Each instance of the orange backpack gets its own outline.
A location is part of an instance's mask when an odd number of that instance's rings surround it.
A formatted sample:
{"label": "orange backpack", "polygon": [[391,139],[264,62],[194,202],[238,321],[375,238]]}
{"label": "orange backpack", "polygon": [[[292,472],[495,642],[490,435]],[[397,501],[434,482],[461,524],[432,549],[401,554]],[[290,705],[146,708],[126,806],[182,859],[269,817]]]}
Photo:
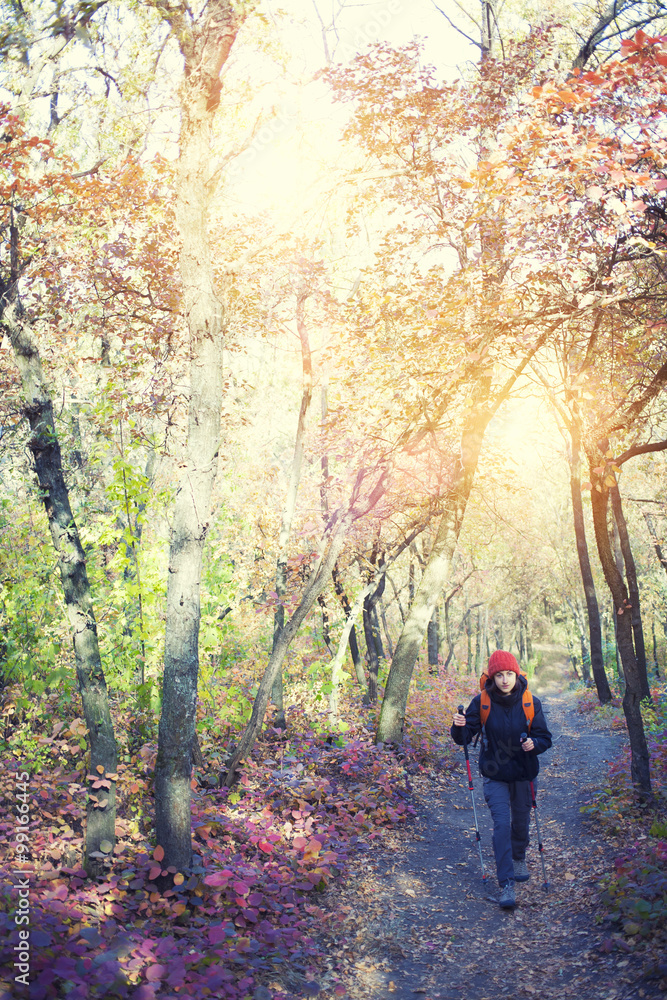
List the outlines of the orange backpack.
{"label": "orange backpack", "polygon": [[[481,699],[480,704],[480,714],[482,727],[486,725],[491,708],[491,700],[485,686],[488,679],[488,674],[484,671],[480,678]],[[535,714],[533,696],[527,686],[523,694],[522,704],[527,723],[527,729],[529,733]],[[520,671],[520,675],[527,680],[527,675],[524,671]]]}

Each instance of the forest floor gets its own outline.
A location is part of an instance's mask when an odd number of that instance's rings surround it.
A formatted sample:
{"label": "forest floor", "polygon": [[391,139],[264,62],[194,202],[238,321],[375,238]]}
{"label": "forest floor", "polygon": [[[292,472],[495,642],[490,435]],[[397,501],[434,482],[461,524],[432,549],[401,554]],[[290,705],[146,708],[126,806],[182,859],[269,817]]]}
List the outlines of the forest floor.
{"label": "forest floor", "polygon": [[[157,748],[154,739],[137,742],[130,713],[117,713],[122,724],[116,842],[101,880],[89,880],[81,868],[86,778],[85,724],[52,700],[32,723],[17,725],[0,776],[0,999],[27,995],[34,1000],[116,997],[131,1000],[292,1000],[316,995],[322,1000],[524,1000],[667,1000],[666,924],[667,803],[643,812],[632,797],[620,710],[594,711],[595,696],[564,690],[568,675],[559,647],[542,648],[542,667],[530,686],[543,700],[555,743],[541,759],[538,801],[549,888],[546,892],[534,833],[527,858],[532,880],[517,887],[518,904],[513,911],[500,911],[491,844],[491,827],[473,752],[477,805],[487,879],[482,882],[463,752],[448,739],[451,708],[475,687],[472,675],[419,676],[411,700],[413,723],[402,751],[374,745],[372,713],[347,734],[339,739],[314,722],[306,707],[292,707],[288,733],[267,727],[232,790],[217,785],[226,745],[213,736],[203,745],[209,771],[193,780],[192,800],[194,865],[187,875],[161,865],[165,853],[153,833],[152,775]],[[30,921],[29,988],[17,986],[15,956],[26,904]],[[666,773],[667,731],[662,707],[654,719],[651,747],[657,775]],[[18,903],[16,877],[29,881],[28,904]],[[579,810],[611,782],[614,787],[585,815]],[[601,901],[601,881],[613,873],[614,886]],[[17,803],[30,821],[17,826]]]}
{"label": "forest floor", "polygon": [[628,952],[605,953],[603,930],[595,924],[591,902],[602,874],[613,869],[613,850],[580,813],[580,807],[604,782],[608,761],[618,753],[624,736],[608,727],[594,728],[577,713],[574,694],[558,688],[566,669],[553,662],[530,685],[543,700],[553,738],[553,748],[541,757],[538,805],[549,889],[545,891],[533,820],[527,859],[532,879],[518,886],[515,910],[500,910],[491,839],[491,824],[478,772],[473,775],[487,879],[482,881],[463,754],[459,770],[435,769],[411,779],[415,821],[412,827],[393,832],[380,851],[360,862],[342,889],[333,889],[329,906],[337,912],[339,932],[330,945],[351,1000],[496,1000],[501,997],[565,1000],[571,996],[588,1000],[664,1000],[663,984],[643,976],[641,956]]}

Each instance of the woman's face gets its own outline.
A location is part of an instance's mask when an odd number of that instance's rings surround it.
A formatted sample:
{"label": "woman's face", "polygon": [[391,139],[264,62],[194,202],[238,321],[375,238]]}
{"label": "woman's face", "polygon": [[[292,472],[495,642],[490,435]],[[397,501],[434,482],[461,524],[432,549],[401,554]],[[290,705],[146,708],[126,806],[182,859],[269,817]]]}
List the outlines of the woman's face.
{"label": "woman's face", "polygon": [[506,671],[500,671],[494,675],[494,680],[501,693],[505,695],[510,693],[515,686],[517,679],[517,674],[513,671],[508,670]]}

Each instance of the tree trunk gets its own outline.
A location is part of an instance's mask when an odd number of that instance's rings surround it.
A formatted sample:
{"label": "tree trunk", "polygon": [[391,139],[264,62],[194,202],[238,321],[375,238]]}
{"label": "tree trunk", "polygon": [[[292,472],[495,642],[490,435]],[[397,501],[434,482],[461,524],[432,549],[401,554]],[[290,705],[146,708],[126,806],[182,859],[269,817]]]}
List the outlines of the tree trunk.
{"label": "tree trunk", "polygon": [[377,603],[380,610],[380,615],[387,643],[390,658],[393,657],[393,645],[386,617],[386,611],[383,600],[381,600]]}
{"label": "tree trunk", "polygon": [[447,669],[454,655],[454,643],[452,637],[451,625],[449,611],[450,603],[453,597],[458,591],[457,587],[453,592],[449,594],[444,603],[444,615],[445,641],[447,645],[447,653],[444,666]]}
{"label": "tree trunk", "polygon": [[[382,637],[378,612],[377,607],[377,599],[374,603],[371,615],[374,639],[379,659],[386,659]],[[385,581],[383,577],[383,590],[384,592]]]}
{"label": "tree trunk", "polygon": [[586,537],[581,488],[581,461],[580,428],[578,416],[575,414],[571,427],[570,482],[576,546],[586,603],[589,629],[591,667],[600,704],[610,703],[612,697],[606,673],[602,645],[600,614],[590,560]]}
{"label": "tree trunk", "polygon": [[[308,294],[304,289],[297,294],[296,313],[296,323],[301,347],[303,388],[296,433],[290,477],[280,529],[276,570],[276,592],[278,604],[274,617],[273,648],[277,645],[284,623],[285,615],[283,603],[286,591],[287,569],[287,552],[296,503],[301,474],[306,419],[312,398],[312,364],[310,347],[304,312]],[[275,726],[282,729],[286,728],[283,694],[282,668],[276,675],[272,689],[272,699],[276,707]]]}
{"label": "tree trunk", "polygon": [[320,607],[322,620],[322,635],[323,641],[330,655],[334,655],[331,644],[331,633],[328,609],[326,604],[326,600],[323,593],[318,596],[318,603]]}
{"label": "tree trunk", "polygon": [[485,431],[492,414],[486,407],[490,386],[488,381],[480,380],[462,432],[459,462],[453,474],[453,480],[443,499],[443,510],[435,540],[396,647],[389,673],[381,710],[377,736],[377,742],[397,744],[402,741],[410,683],[420,647],[436,604],[446,585],[474,478]]}
{"label": "tree trunk", "polygon": [[382,574],[376,588],[365,597],[363,608],[363,623],[367,649],[369,677],[368,684],[368,696],[371,704],[375,704],[377,700],[377,684],[379,665],[379,654],[373,618],[376,604],[384,592],[386,581],[386,575]]}
{"label": "tree trunk", "polygon": [[579,679],[579,673],[577,667],[577,657],[574,651],[574,643],[569,627],[566,631],[568,652],[569,654],[571,664],[576,678]]}
{"label": "tree trunk", "polygon": [[667,557],[663,554],[661,542],[658,536],[652,519],[650,515],[647,511],[643,511],[643,515],[648,528],[649,534],[652,540],[657,557],[664,571],[667,575]]}
{"label": "tree trunk", "polygon": [[[392,576],[387,575],[387,578],[391,584],[394,594],[399,612],[400,619],[402,624],[405,624],[406,616],[405,612],[400,599],[400,595]],[[390,656],[393,657],[393,648],[390,653]]]}
{"label": "tree trunk", "polygon": [[586,641],[585,618],[581,600],[578,596],[576,604],[578,628],[579,628],[582,663],[582,675],[585,686],[590,687],[592,682],[590,666],[590,655]]}
{"label": "tree trunk", "polygon": [[[93,851],[110,855],[115,841],[116,785],[117,749],[109,706],[107,688],[100,656],[96,624],[85,556],[69,501],[69,494],[63,473],[61,451],[54,422],[52,403],[45,385],[37,341],[22,317],[22,311],[15,288],[4,289],[0,304],[0,320],[9,337],[20,374],[25,398],[24,413],[32,430],[29,443],[59,567],[68,617],[72,631],[78,684],[90,741],[90,760],[89,773],[108,782],[108,789],[92,790],[92,781],[88,783],[87,816],[83,866],[90,876],[100,876],[105,870],[100,858],[92,858]],[[13,300],[9,302],[8,290]]]}
{"label": "tree trunk", "polygon": [[[349,630],[349,647],[357,681],[364,691],[367,692],[367,682],[361,655],[359,650],[354,623],[351,623]],[[351,616],[351,608],[350,603],[340,578],[338,567],[335,564],[332,571],[332,576],[335,591],[338,596],[348,621]]]}
{"label": "tree trunk", "polygon": [[616,615],[614,607],[612,605],[611,616],[613,625],[614,639],[614,663],[619,688],[622,695],[625,691],[625,679],[619,655],[618,634]]}
{"label": "tree trunk", "polygon": [[438,608],[437,604],[428,623],[427,634],[428,662],[433,674],[433,668],[437,669],[438,664],[439,642],[439,621]]}
{"label": "tree trunk", "polygon": [[478,609],[476,625],[476,630],[475,669],[475,675],[481,674],[483,635],[483,610],[481,606]]}
{"label": "tree trunk", "polygon": [[[373,580],[356,598],[354,606],[350,608],[347,618],[340,637],[337,651],[331,663],[331,677],[332,691],[330,699],[330,707],[331,721],[334,722],[337,714],[338,698],[338,690],[344,657],[345,647],[349,639],[349,634],[356,616],[362,612],[364,599],[374,588],[377,580]],[[369,704],[367,691],[363,699],[364,704]]]}
{"label": "tree trunk", "polygon": [[374,639],[372,624],[368,603],[372,599],[372,595],[368,594],[364,602],[363,611],[363,626],[367,655],[366,659],[368,672],[368,697],[370,705],[377,703],[377,682],[379,667],[379,663],[377,649]]}
{"label": "tree trunk", "polygon": [[609,533],[607,518],[609,491],[604,470],[601,475],[594,469],[605,464],[605,460],[589,455],[592,506],[595,535],[602,568],[613,599],[618,650],[620,654],[625,682],[623,705],[631,748],[631,772],[633,783],[642,796],[650,797],[652,793],[648,750],[641,712],[642,685],[634,648],[630,605],[624,581],[615,560]]}
{"label": "tree trunk", "polygon": [[621,551],[623,557],[631,607],[631,613],[635,652],[642,685],[643,697],[651,698],[647,674],[645,644],[641,614],[640,596],[635,563],[632,551],[619,488],[618,484],[610,489],[611,504],[618,533]]}
{"label": "tree trunk", "polygon": [[176,199],[176,217],[181,242],[180,267],[182,286],[182,307],[188,328],[190,355],[190,393],[187,438],[175,502],[170,542],[165,639],[165,661],[155,777],[155,823],[157,842],[165,851],[163,866],[185,871],[191,864],[191,819],[190,798],[191,758],[195,732],[198,673],[198,643],[200,620],[200,589],[203,549],[211,512],[211,496],[217,469],[223,386],[222,370],[223,308],[215,289],[210,245],[209,218],[213,190],[211,184],[212,125],[220,97],[220,75],[243,19],[228,0],[210,0],[193,29],[186,7],[154,4],[176,37],[185,62],[181,91],[181,124]]}
{"label": "tree trunk", "polygon": [[[578,597],[576,602],[571,599],[569,595],[565,594],[565,599],[572,614],[572,618],[579,640],[581,652],[582,664],[582,678],[586,686],[591,686],[590,661],[586,640],[586,620],[581,600]],[[571,659],[572,657],[576,663],[577,659],[574,655],[574,645],[568,628],[568,641]],[[575,674],[579,677],[578,671],[575,667]]]}
{"label": "tree trunk", "polygon": [[523,613],[520,612],[518,616],[518,643],[519,661],[521,665],[525,664],[526,658],[525,627],[525,625]]}
{"label": "tree trunk", "polygon": [[327,546],[323,542],[323,550],[299,604],[291,617],[282,630],[279,638],[273,649],[253,704],[251,716],[241,739],[230,760],[225,778],[226,785],[231,786],[238,765],[251,749],[261,728],[274,679],[280,669],[287,651],[299,629],[320,594],[326,586],[343,544],[349,526],[353,519],[353,511],[351,507],[345,516],[338,520],[336,525],[332,527]]}

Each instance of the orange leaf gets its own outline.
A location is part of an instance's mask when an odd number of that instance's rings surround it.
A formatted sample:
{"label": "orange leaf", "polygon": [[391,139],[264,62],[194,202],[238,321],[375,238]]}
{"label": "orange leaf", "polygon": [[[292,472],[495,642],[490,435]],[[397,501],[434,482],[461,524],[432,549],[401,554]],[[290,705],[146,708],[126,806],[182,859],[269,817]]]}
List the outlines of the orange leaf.
{"label": "orange leaf", "polygon": [[158,845],[154,851],[153,856],[154,860],[161,862],[164,858],[164,850],[162,846]]}

